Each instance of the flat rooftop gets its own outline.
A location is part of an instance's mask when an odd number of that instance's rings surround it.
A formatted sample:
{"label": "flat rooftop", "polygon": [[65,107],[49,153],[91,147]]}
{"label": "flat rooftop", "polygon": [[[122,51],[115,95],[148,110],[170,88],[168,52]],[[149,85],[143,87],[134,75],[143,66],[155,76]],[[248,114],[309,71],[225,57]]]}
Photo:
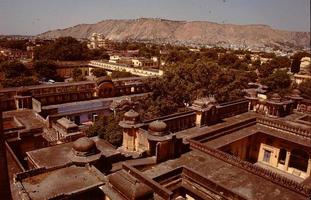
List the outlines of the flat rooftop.
{"label": "flat rooftop", "polygon": [[164,173],[166,173],[179,167],[185,166],[191,169],[197,173],[202,175],[206,177],[212,181],[219,184],[244,197],[248,199],[257,200],[274,200],[279,199],[294,200],[306,200],[307,198],[301,194],[295,192],[286,188],[276,184],[264,178],[223,161],[217,158],[203,152],[197,150],[193,150],[185,154],[184,154],[179,158],[161,163],[143,172],[146,175],[150,178],[154,178]]}
{"label": "flat rooftop", "polygon": [[11,111],[3,112],[3,118],[11,118],[15,117],[19,122],[21,122],[24,127],[24,129],[19,132],[28,132],[32,130],[41,129],[46,126],[45,125],[44,122],[39,118],[33,110],[29,109],[23,109],[21,110],[15,110]]}
{"label": "flat rooftop", "polygon": [[[70,143],[66,143],[48,147],[31,151],[27,152],[26,153],[29,158],[38,168],[41,167],[46,167],[48,168],[56,166],[64,165],[71,162],[75,156],[72,150],[73,142],[68,142]],[[95,141],[97,149],[100,151],[99,153],[107,158],[118,155],[120,153],[115,149],[116,148],[106,141],[97,137],[95,137],[91,138]],[[89,157],[98,156],[97,154],[89,156]],[[88,158],[87,156],[85,159]]]}
{"label": "flat rooftop", "polygon": [[62,195],[62,194],[67,195],[76,194],[81,192],[90,190],[95,189],[104,184],[103,183],[100,173],[93,167],[84,167],[72,165],[70,166],[53,170],[49,170],[28,176],[19,181],[21,184],[24,190],[32,200],[37,200],[48,199],[52,197]]}
{"label": "flat rooftop", "polygon": [[234,142],[252,135],[260,133],[268,135],[294,143],[307,147],[311,147],[311,139],[304,138],[291,134],[284,132],[279,131],[269,127],[258,124],[255,124],[232,132],[218,137],[210,140],[208,138],[208,134],[207,132],[207,137],[203,143],[208,146],[214,148],[219,148]]}

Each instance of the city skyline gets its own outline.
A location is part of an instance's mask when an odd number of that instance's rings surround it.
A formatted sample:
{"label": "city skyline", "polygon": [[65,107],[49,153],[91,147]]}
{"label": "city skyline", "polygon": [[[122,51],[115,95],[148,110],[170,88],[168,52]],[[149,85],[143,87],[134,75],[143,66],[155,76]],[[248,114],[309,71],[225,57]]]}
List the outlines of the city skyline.
{"label": "city skyline", "polygon": [[173,0],[168,2],[163,0],[154,1],[144,0],[135,0],[115,1],[107,0],[103,1],[95,0],[86,2],[79,0],[69,0],[63,1],[57,0],[53,1],[41,0],[43,1],[33,0],[26,1],[14,0],[0,0],[0,34],[35,35],[50,30],[65,28],[79,24],[88,23],[95,23],[107,19],[134,19],[143,17],[150,18],[163,18],[173,20],[202,21],[206,21],[229,24],[264,24],[276,29],[295,31],[310,31],[310,0],[299,0],[295,1],[289,0],[255,0],[250,2],[245,0],[200,0],[182,1]]}

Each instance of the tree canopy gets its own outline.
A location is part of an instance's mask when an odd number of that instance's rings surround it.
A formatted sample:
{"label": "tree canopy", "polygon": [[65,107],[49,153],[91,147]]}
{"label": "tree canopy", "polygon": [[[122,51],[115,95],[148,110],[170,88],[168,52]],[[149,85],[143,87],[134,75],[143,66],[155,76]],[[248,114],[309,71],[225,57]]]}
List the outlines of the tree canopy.
{"label": "tree canopy", "polygon": [[122,142],[122,129],[118,124],[121,119],[121,114],[120,114],[115,117],[113,116],[106,117],[108,116],[102,116],[97,119],[93,125],[88,128],[87,133],[89,136],[93,136],[97,135],[101,138],[104,139],[112,144],[116,146],[120,146]]}
{"label": "tree canopy", "polygon": [[309,56],[310,58],[311,54],[307,52],[298,52],[296,53],[292,56],[293,61],[292,59],[291,70],[291,72],[294,73],[298,73],[300,70],[301,59],[304,57]]}
{"label": "tree canopy", "polygon": [[309,99],[311,99],[311,79],[309,79],[307,80],[302,82],[299,86],[300,87],[298,87],[301,92],[302,97]]}
{"label": "tree canopy", "polygon": [[209,95],[214,95],[215,97],[220,103],[238,99],[244,96],[242,90],[248,87],[248,82],[252,82],[256,80],[257,76],[254,72],[248,72],[226,68],[223,68],[214,63],[209,63],[198,61],[192,64],[184,64],[180,63],[171,65],[165,68],[165,72],[163,77],[151,81],[147,83],[153,92],[152,97],[152,102],[148,102],[149,106],[148,111],[163,115],[172,113],[188,104],[190,104],[197,98]]}
{"label": "tree canopy", "polygon": [[96,77],[107,76],[107,73],[105,69],[99,68],[95,68],[91,70],[91,73]]}
{"label": "tree canopy", "polygon": [[135,76],[130,73],[131,72],[121,71],[113,71],[111,74],[111,78],[123,78],[130,77]]}
{"label": "tree canopy", "polygon": [[6,48],[15,49],[22,50],[26,50],[28,41],[26,40],[8,40],[4,38],[5,39],[0,39],[0,46]]}
{"label": "tree canopy", "polygon": [[287,70],[276,70],[275,72],[271,74],[267,77],[262,80],[263,84],[267,85],[271,91],[277,92],[280,90],[287,89],[289,88],[291,84],[291,80],[289,74],[288,76]]}
{"label": "tree canopy", "polygon": [[89,49],[87,48],[87,44],[85,42],[81,42],[74,38],[70,37],[61,37],[55,40],[55,41],[45,45],[35,48],[34,57],[35,60],[54,60],[67,61],[86,60],[109,59],[109,56],[104,49]]}
{"label": "tree canopy", "polygon": [[57,73],[56,71],[57,65],[52,61],[45,60],[41,60],[39,61],[35,61],[33,65],[33,67],[35,71],[38,75],[40,78],[55,79],[56,75],[57,77]]}
{"label": "tree canopy", "polygon": [[8,61],[6,62],[1,63],[0,68],[1,72],[4,74],[4,78],[1,82],[2,87],[13,87],[24,86],[40,84],[39,83],[37,79],[27,67],[22,63],[15,61]]}
{"label": "tree canopy", "polygon": [[72,72],[72,77],[74,81],[81,81],[85,80],[85,77],[84,77],[81,69],[79,68],[74,68]]}

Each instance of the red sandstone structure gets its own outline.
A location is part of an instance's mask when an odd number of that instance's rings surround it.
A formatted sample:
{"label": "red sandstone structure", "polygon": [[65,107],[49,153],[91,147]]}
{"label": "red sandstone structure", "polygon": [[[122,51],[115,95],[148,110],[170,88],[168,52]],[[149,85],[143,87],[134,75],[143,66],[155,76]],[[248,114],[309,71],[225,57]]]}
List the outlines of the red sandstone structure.
{"label": "red sandstone structure", "polygon": [[[20,93],[24,99],[16,95],[11,96],[20,103],[14,105],[29,105],[25,99],[32,97],[31,107],[18,107],[19,110],[4,112],[4,135],[8,143],[10,174],[15,173],[12,185],[14,197],[18,199],[98,199],[124,200],[137,199],[203,199],[258,199],[290,199],[305,200],[311,197],[311,120],[308,101],[300,97],[299,91],[295,90],[285,98],[275,94],[267,97],[256,90],[248,90],[245,99],[220,104],[211,96],[194,101],[188,111],[145,121],[141,119],[140,114],[133,109],[135,103],[125,104],[119,95],[127,95],[134,99],[146,95],[144,85],[138,80],[123,80],[123,84],[118,84],[118,81],[104,78],[95,83],[80,83],[63,87],[72,87],[72,97],[81,90],[82,98],[73,103],[56,103],[57,95],[49,92],[58,88],[54,86],[45,91],[53,98],[49,99],[36,90],[44,92],[45,88],[27,88],[29,93]],[[115,111],[124,108],[128,109],[119,124],[123,129],[122,147],[117,148],[97,137],[88,138],[80,135],[78,127],[82,125],[84,112],[94,113],[105,105]],[[65,138],[57,146],[46,141],[45,129],[57,131],[56,137]],[[70,116],[75,116],[75,112],[80,114],[79,120],[69,120]],[[89,100],[81,101],[89,92],[91,96]],[[78,87],[85,84],[85,91]],[[39,99],[34,104],[34,99]]]}

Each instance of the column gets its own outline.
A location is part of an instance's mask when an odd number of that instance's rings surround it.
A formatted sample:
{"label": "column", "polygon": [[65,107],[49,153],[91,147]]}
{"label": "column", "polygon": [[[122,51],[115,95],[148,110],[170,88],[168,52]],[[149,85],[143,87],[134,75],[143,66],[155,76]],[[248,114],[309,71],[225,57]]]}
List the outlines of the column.
{"label": "column", "polygon": [[289,151],[287,151],[285,162],[285,166],[284,170],[287,171],[288,171],[289,162],[291,154],[291,152]]}
{"label": "column", "polygon": [[308,165],[307,172],[307,176],[309,176],[311,172],[311,159],[309,155]]}
{"label": "column", "polygon": [[197,127],[201,127],[202,116],[202,112],[198,111],[197,113],[196,111],[196,125]]}

